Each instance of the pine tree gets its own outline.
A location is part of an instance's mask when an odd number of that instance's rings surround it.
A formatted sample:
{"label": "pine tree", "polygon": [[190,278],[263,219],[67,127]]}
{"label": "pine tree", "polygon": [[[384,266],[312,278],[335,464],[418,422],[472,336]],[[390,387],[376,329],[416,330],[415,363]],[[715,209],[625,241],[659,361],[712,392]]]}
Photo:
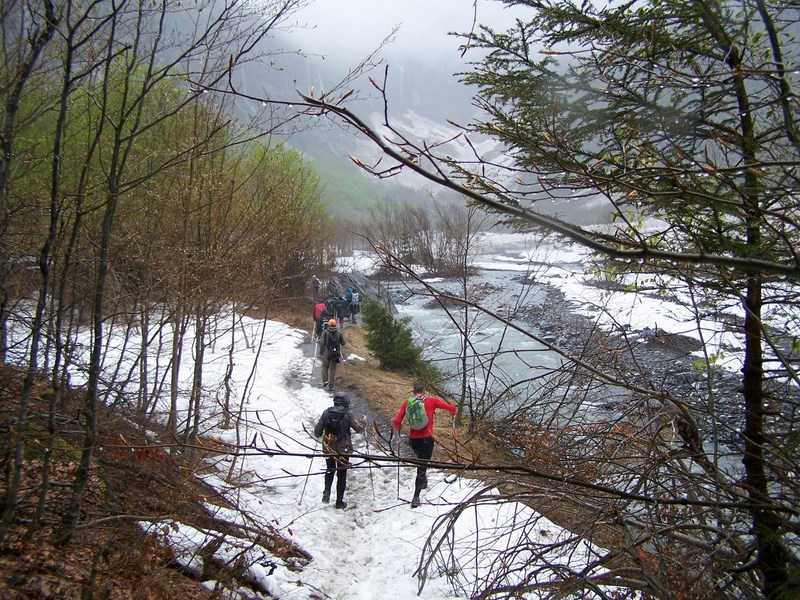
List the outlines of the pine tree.
{"label": "pine tree", "polygon": [[414,344],[411,330],[409,326],[411,320],[408,316],[396,320],[386,308],[374,302],[368,302],[364,305],[363,314],[363,324],[366,331],[366,346],[379,361],[381,366],[386,369],[411,371],[418,365],[422,350]]}

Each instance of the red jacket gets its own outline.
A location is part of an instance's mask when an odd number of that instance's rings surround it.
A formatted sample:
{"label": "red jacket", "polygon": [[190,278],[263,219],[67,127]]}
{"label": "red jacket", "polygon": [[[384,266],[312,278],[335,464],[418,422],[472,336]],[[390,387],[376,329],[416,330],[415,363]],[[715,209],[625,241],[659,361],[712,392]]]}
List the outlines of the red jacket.
{"label": "red jacket", "polygon": [[320,302],[315,305],[314,312],[314,318],[315,320],[319,320],[323,311],[325,310],[325,306],[324,302]]}
{"label": "red jacket", "polygon": [[[440,409],[447,410],[452,415],[456,415],[456,407],[453,405],[437,397],[426,396],[424,400],[425,408],[429,421],[426,427],[420,430],[410,430],[409,438],[414,439],[431,437],[434,424],[434,413],[436,409]],[[394,429],[400,430],[406,413],[407,403],[404,401],[401,405],[399,410],[393,421]]]}

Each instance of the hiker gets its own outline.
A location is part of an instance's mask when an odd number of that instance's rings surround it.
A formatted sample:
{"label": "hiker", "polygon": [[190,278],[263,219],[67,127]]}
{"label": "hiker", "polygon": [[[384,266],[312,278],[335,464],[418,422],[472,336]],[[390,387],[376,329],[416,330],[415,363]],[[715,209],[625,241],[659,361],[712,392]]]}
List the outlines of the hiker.
{"label": "hiker", "polygon": [[310,300],[319,297],[320,290],[322,285],[321,281],[313,274],[310,279],[306,282],[305,286],[305,290]]}
{"label": "hiker", "polygon": [[[402,404],[393,422],[395,429],[400,431],[404,420],[407,416],[410,428],[409,439],[409,445],[418,459],[428,460],[432,458],[434,447],[434,440],[432,436],[435,409],[447,410],[453,417],[456,413],[456,407],[440,398],[425,395],[425,386],[418,382],[413,385],[413,396],[409,398]],[[410,507],[415,508],[420,505],[420,493],[422,489],[427,488],[427,466],[417,466],[414,495]]]}
{"label": "hiker", "polygon": [[319,340],[319,336],[327,327],[328,322],[332,319],[335,319],[335,308],[331,308],[328,303],[323,301],[322,305],[323,307],[318,320],[320,334],[317,336]]}
{"label": "hiker", "polygon": [[337,300],[336,312],[340,327],[343,327],[345,318],[350,318],[350,306],[348,301],[344,297],[339,297]]}
{"label": "hiker", "polygon": [[360,310],[360,297],[358,292],[352,292],[349,305],[351,320],[352,324],[356,324],[356,317]]}
{"label": "hiker", "polygon": [[332,318],[337,318],[337,311],[339,298],[338,295],[333,292],[329,292],[324,301],[326,307],[326,311],[329,315],[329,319]]}
{"label": "hiker", "polygon": [[344,298],[347,303],[350,304],[352,300],[353,293],[353,289],[352,287],[348,287],[346,291],[345,290]]}
{"label": "hiker", "polygon": [[337,322],[335,318],[331,318],[327,324],[327,328],[323,331],[319,341],[318,350],[318,355],[322,357],[321,378],[322,376],[322,387],[334,392],[335,388],[335,377],[338,364],[345,358],[342,352],[342,348],[346,343],[343,333],[337,327]]}
{"label": "hiker", "polygon": [[325,484],[322,499],[322,503],[329,503],[334,474],[337,480],[335,508],[343,509],[348,505],[344,500],[347,472],[350,456],[352,452],[351,429],[357,433],[363,432],[365,424],[360,422],[354,417],[350,408],[350,400],[347,394],[340,391],[335,394],[333,400],[333,407],[326,408],[323,412],[314,428],[315,437],[323,436],[322,445],[326,458]]}
{"label": "hiker", "polygon": [[314,337],[318,339],[322,332],[323,326],[324,321],[322,320],[324,311],[326,307],[324,301],[320,300],[315,304],[313,313],[314,319]]}

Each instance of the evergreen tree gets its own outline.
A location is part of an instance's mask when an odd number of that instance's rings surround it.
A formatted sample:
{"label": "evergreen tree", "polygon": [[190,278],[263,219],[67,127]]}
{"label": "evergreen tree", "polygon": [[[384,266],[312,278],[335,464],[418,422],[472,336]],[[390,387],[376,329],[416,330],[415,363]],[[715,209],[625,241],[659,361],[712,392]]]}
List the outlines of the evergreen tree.
{"label": "evergreen tree", "polygon": [[379,362],[381,367],[392,370],[404,370],[409,371],[415,368],[420,361],[421,349],[414,344],[409,324],[411,319],[407,317],[395,319],[387,309],[377,303],[369,301],[363,305],[363,322],[366,332],[366,346]]}
{"label": "evergreen tree", "polygon": [[[514,206],[530,206],[530,200],[578,195],[578,202],[595,202],[602,197],[620,225],[612,237],[588,236],[613,255],[640,258],[642,267],[668,273],[687,282],[710,304],[739,302],[745,316],[740,330],[745,356],[742,377],[743,404],[741,448],[755,561],[766,598],[782,598],[799,584],[789,576],[798,569],[796,541],[783,515],[790,509],[780,473],[790,464],[797,466],[797,454],[780,441],[796,436],[793,407],[798,380],[781,347],[791,346],[791,337],[769,333],[764,320],[777,307],[796,306],[795,294],[777,273],[796,272],[800,232],[796,220],[800,158],[797,125],[799,109],[794,94],[800,50],[797,40],[798,4],[779,1],[698,2],[681,0],[596,4],[568,0],[508,1],[504,3],[532,8],[529,19],[519,21],[513,30],[499,34],[487,28],[469,39],[488,53],[463,80],[478,87],[478,101],[489,115],[476,129],[504,141],[516,162],[520,179],[538,184],[526,198],[505,196],[501,202]],[[711,457],[703,460],[711,477],[703,495],[711,502],[739,501],[739,493]],[[702,439],[696,423],[715,419],[699,411],[684,419],[686,443]],[[482,191],[494,193],[496,182],[480,177]],[[674,406],[688,414],[684,398],[674,398]],[[767,417],[767,403],[774,405],[774,418]]]}

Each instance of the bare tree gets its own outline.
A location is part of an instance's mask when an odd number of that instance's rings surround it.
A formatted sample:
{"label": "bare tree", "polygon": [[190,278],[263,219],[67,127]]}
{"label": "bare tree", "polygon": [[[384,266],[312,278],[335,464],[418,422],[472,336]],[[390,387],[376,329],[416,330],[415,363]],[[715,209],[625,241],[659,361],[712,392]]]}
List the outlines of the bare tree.
{"label": "bare tree", "polygon": [[[0,224],[0,237],[8,241],[6,234],[10,220],[19,208],[13,201],[9,184],[15,147],[16,135],[21,123],[32,117],[26,115],[20,120],[20,103],[25,89],[28,85],[46,46],[54,35],[60,16],[53,1],[31,4],[13,1],[6,4],[0,13],[0,27],[2,31],[2,50],[4,62],[3,79],[0,83],[4,108],[0,144],[0,202],[2,206],[2,220]],[[10,262],[14,253],[11,249],[3,247],[0,252],[0,358],[6,359],[7,327],[8,279],[12,268]],[[1,527],[5,528],[5,518]]]}
{"label": "bare tree", "polygon": [[[185,162],[199,147],[212,152],[204,140],[186,141],[148,162],[139,161],[150,134],[191,106],[203,93],[199,87],[173,85],[178,79],[211,84],[223,77],[229,67],[256,53],[260,40],[301,2],[288,0],[254,10],[245,3],[210,3],[208,12],[197,7],[191,27],[183,9],[166,2],[160,8],[138,3],[16,3],[3,13],[7,67],[19,57],[24,68],[13,75],[6,104],[2,174],[4,202],[12,189],[21,189],[22,176],[9,170],[12,142],[20,121],[17,110],[24,89],[40,54],[61,22],[65,23],[62,34],[47,55],[51,64],[64,64],[60,117],[54,129],[49,220],[42,225],[41,283],[29,347],[31,379],[37,371],[42,331],[49,330],[61,341],[62,325],[45,326],[45,311],[49,295],[54,314],[65,315],[63,304],[52,303],[58,290],[59,302],[66,299],[68,279],[51,280],[50,266],[57,264],[54,251],[60,225],[66,222],[74,234],[82,230],[79,221],[89,214],[82,227],[96,235],[87,254],[96,262],[82,274],[94,273],[91,288],[92,351],[87,370],[85,437],[82,462],[76,478],[73,500],[64,520],[63,539],[68,540],[79,513],[81,495],[90,470],[96,424],[96,411],[106,352],[102,330],[110,307],[123,299],[109,297],[109,292],[123,290],[117,283],[115,233],[119,204],[134,196],[137,188],[160,172]],[[89,143],[83,150],[83,174],[77,182],[73,172],[63,169],[77,146],[75,137],[66,138],[64,132],[90,120],[92,115],[100,115],[97,129],[87,128]],[[75,265],[70,263],[78,240],[74,237],[64,248],[59,273],[66,275]],[[14,518],[16,494],[4,498],[3,531]],[[60,378],[66,355],[57,353],[53,377]],[[64,213],[65,198],[79,198],[73,213]],[[26,403],[23,397],[20,407],[23,429]],[[57,342],[56,348],[66,350],[70,342]],[[6,226],[3,235],[4,243],[12,239]],[[86,109],[79,117],[73,107]],[[74,222],[63,221],[64,216],[74,217]],[[113,371],[123,375],[118,364]],[[73,104],[76,99],[90,102]],[[33,389],[33,378],[26,387]]]}

